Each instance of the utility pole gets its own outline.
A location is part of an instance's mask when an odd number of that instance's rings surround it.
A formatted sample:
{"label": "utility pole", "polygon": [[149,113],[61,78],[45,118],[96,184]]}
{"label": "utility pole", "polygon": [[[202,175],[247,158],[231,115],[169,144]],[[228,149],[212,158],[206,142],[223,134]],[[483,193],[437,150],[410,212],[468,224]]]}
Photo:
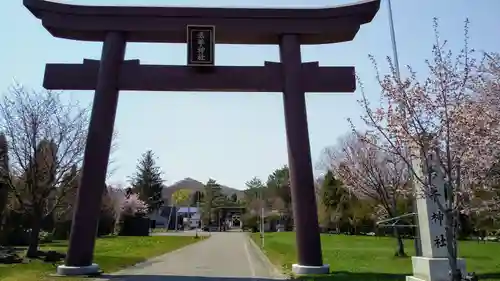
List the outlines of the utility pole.
{"label": "utility pole", "polygon": [[196,214],[198,215],[198,220],[197,224],[195,228],[195,237],[198,238],[198,229],[201,224],[201,219],[200,202],[200,192],[197,192],[196,210]]}
{"label": "utility pole", "polygon": [[264,216],[265,218],[264,209],[264,203],[263,192],[263,188],[261,187],[260,195],[261,207],[261,214],[260,225],[261,243],[261,247],[264,248]]}
{"label": "utility pole", "polygon": [[[396,73],[398,81],[400,78],[400,70],[398,56],[396,40],[392,9],[391,0],[387,0],[387,4],[389,20],[389,25],[392,45],[393,53],[393,60]],[[416,256],[422,256],[422,252],[419,234],[418,221],[418,214],[417,209],[416,202],[415,198],[412,203],[413,213],[415,214],[414,217],[416,228],[414,240],[414,244]],[[415,184],[414,186],[412,172],[411,161],[409,161],[408,174],[409,182],[412,186],[413,192],[416,196]],[[404,144],[405,146],[404,152],[406,157],[410,155],[407,145],[409,144]],[[405,110],[404,109],[405,104],[401,104],[401,109]]]}

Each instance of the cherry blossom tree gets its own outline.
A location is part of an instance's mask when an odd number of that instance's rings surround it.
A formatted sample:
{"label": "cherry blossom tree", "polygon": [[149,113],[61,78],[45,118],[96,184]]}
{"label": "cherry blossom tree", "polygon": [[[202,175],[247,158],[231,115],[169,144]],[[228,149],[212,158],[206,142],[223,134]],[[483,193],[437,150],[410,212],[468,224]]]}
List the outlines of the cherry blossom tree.
{"label": "cherry blossom tree", "polygon": [[358,136],[368,143],[384,151],[396,155],[409,166],[411,174],[420,187],[417,191],[417,196],[428,196],[436,188],[431,181],[433,173],[429,168],[424,174],[410,164],[418,158],[424,166],[430,166],[428,154],[434,155],[443,176],[446,196],[444,204],[438,204],[440,209],[444,214],[445,232],[453,281],[461,280],[461,274],[457,269],[457,252],[456,235],[460,212],[466,213],[471,211],[471,202],[478,191],[491,189],[491,185],[486,183],[487,176],[493,165],[498,161],[500,153],[500,111],[484,101],[488,98],[497,100],[499,95],[485,94],[484,90],[498,93],[498,88],[494,89],[485,83],[478,71],[488,65],[475,59],[478,54],[468,46],[468,20],[465,25],[465,43],[463,49],[455,54],[448,48],[448,42],[440,38],[437,18],[434,22],[435,41],[432,51],[432,59],[426,61],[428,72],[426,76],[419,75],[408,65],[406,77],[400,77],[390,59],[388,59],[390,70],[388,74],[382,75],[374,59],[372,59],[377,73],[376,77],[381,89],[381,103],[377,106],[370,104],[360,82],[362,97],[360,103],[364,110],[364,114],[361,118],[368,131]]}
{"label": "cherry blossom tree", "polygon": [[[367,143],[361,139],[355,134],[349,134],[339,139],[338,146],[326,148],[324,151],[323,161],[337,174],[347,188],[358,198],[367,198],[371,199],[378,204],[384,218],[396,218],[402,214],[398,214],[398,202],[403,199],[407,198],[411,193],[408,177],[407,167],[401,159],[395,155],[381,150]],[[406,256],[403,241],[396,226],[393,231],[397,241],[397,247],[396,256]]]}
{"label": "cherry blossom tree", "polygon": [[130,216],[141,215],[148,213],[147,212],[148,207],[146,203],[140,199],[138,194],[131,194],[130,196],[126,197],[123,201],[121,205],[121,214],[126,216]]}
{"label": "cherry blossom tree", "polygon": [[108,199],[105,203],[104,201],[103,204],[108,204],[108,207],[112,209],[112,210],[115,215],[115,220],[117,223],[120,219],[120,218],[122,211],[123,206],[126,199],[126,195],[125,191],[124,184],[120,182],[112,182],[114,183],[110,183],[107,187],[107,195]]}

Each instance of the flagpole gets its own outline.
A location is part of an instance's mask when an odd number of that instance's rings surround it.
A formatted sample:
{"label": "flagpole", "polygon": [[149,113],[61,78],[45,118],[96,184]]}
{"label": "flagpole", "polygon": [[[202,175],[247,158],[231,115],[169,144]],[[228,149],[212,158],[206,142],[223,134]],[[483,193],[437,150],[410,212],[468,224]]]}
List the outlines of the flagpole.
{"label": "flagpole", "polygon": [[[393,54],[393,61],[397,80],[400,80],[400,68],[399,64],[397,46],[395,32],[393,17],[392,9],[391,0],[387,0],[387,5],[389,21],[389,26],[392,46]],[[415,233],[414,242],[415,252],[415,256],[422,256],[421,245],[419,234],[419,229],[418,216],[416,204],[416,200],[414,198],[413,202],[412,207],[414,215],[416,228]],[[409,175],[410,183],[413,189],[416,187],[413,183],[413,178],[410,170],[408,171]],[[406,153],[407,155],[410,153]],[[404,104],[403,107],[404,109]],[[415,189],[414,192],[415,194]]]}
{"label": "flagpole", "polygon": [[391,0],[387,0],[388,11],[389,21],[389,26],[390,30],[391,38],[393,53],[393,60],[396,73],[398,79],[400,79],[400,73],[398,57],[397,46],[396,42],[394,25],[393,18],[391,2]]}

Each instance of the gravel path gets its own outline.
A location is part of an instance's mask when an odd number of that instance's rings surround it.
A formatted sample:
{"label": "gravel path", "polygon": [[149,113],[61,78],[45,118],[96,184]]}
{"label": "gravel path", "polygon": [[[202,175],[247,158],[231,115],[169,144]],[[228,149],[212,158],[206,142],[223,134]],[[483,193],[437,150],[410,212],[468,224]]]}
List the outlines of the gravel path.
{"label": "gravel path", "polygon": [[246,233],[240,232],[216,232],[211,234],[210,238],[145,262],[110,275],[103,276],[96,280],[151,281],[203,281],[226,280],[251,280],[280,279],[284,279],[269,262],[262,253],[249,239]]}

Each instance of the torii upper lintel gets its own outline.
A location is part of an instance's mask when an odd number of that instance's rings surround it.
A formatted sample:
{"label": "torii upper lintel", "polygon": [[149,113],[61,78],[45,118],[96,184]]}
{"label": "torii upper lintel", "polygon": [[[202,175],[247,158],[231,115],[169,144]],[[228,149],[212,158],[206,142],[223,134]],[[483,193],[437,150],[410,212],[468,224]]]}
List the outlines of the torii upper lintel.
{"label": "torii upper lintel", "polygon": [[209,8],[187,7],[145,7],[123,6],[87,6],[66,4],[41,0],[23,0],[24,5],[38,18],[42,20],[42,24],[53,36],[62,38],[87,41],[104,41],[108,30],[127,33],[127,42],[153,42],[182,43],[186,42],[184,29],[186,25],[217,25],[217,38],[216,43],[227,44],[279,44],[279,38],[281,34],[299,34],[299,44],[319,44],[343,42],[352,40],[362,24],[369,23],[374,17],[380,6],[380,0],[364,0],[348,5],[326,8],[292,9],[262,8]]}

